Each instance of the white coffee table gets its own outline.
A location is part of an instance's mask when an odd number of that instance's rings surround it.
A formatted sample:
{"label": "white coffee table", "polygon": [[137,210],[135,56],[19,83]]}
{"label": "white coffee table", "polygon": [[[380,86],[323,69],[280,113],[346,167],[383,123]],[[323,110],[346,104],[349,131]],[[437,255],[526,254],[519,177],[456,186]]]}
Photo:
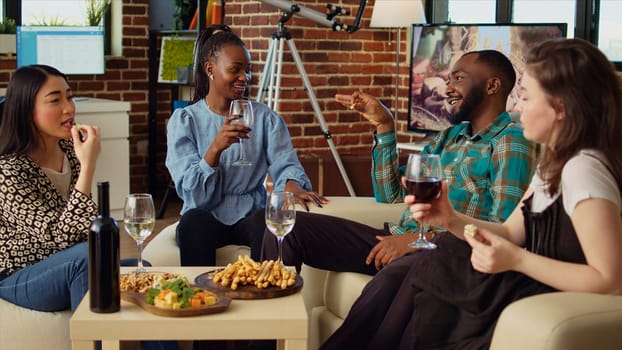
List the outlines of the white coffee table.
{"label": "white coffee table", "polygon": [[[287,296],[269,299],[247,300],[233,300],[226,312],[194,317],[164,317],[150,314],[136,305],[122,301],[121,312],[106,314],[92,313],[89,308],[89,295],[88,292],[70,319],[70,334],[73,350],[92,350],[94,340],[102,340],[102,350],[119,350],[121,340],[198,340],[277,339],[277,349],[282,350],[307,350],[308,326],[308,319],[301,292]],[[153,270],[182,274],[193,282],[195,276],[212,269],[207,267],[158,267]],[[128,272],[132,268],[122,268],[122,272]]]}

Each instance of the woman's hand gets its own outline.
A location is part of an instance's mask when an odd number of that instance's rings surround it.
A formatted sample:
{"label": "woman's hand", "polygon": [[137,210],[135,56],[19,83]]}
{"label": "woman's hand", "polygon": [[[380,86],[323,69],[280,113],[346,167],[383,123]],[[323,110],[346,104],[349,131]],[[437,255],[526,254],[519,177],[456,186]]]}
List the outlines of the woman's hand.
{"label": "woman's hand", "polygon": [[71,129],[71,133],[74,145],[74,150],[79,161],[80,161],[81,167],[91,171],[95,171],[96,162],[101,150],[101,144],[99,134],[99,129],[100,128],[82,124],[80,125],[76,125]]}
{"label": "woman's hand", "polygon": [[416,199],[414,195],[409,195],[405,196],[404,201],[409,207],[413,218],[417,221],[433,226],[439,226],[451,231],[451,223],[457,215],[448,198],[448,189],[446,181],[442,181],[441,187],[441,191],[438,197],[434,199],[429,203],[415,203]]}
{"label": "woman's hand", "polygon": [[285,191],[293,193],[297,204],[298,203],[304,207],[307,212],[309,209],[307,202],[313,202],[317,207],[321,207],[329,202],[325,197],[315,192],[311,191],[305,191],[296,181],[290,180],[286,182]]}
{"label": "woman's hand", "polygon": [[493,274],[508,271],[514,269],[520,256],[522,249],[511,242],[493,233],[479,228],[475,237],[465,234],[465,238],[469,245],[473,248],[471,258],[471,262],[474,269],[480,272]]}
{"label": "woman's hand", "polygon": [[233,144],[238,143],[240,138],[245,139],[250,139],[248,134],[251,130],[250,128],[242,124],[231,124],[231,119],[226,119],[204,156],[207,163],[213,168],[219,165],[221,153]]}
{"label": "woman's hand", "polygon": [[233,144],[238,143],[240,138],[243,139],[250,139],[248,134],[251,130],[250,128],[241,123],[235,124],[231,124],[232,120],[230,119],[226,119],[215,138],[210,147],[215,147],[221,152],[229,147]]}
{"label": "woman's hand", "polygon": [[80,163],[80,172],[75,185],[75,189],[85,194],[90,194],[92,185],[93,177],[96,166],[96,162],[101,150],[100,136],[98,127],[93,127],[86,125],[80,125],[71,128],[71,133],[74,145],[74,150]]}
{"label": "woman's hand", "polygon": [[378,132],[382,133],[394,129],[394,124],[393,117],[389,109],[385,106],[373,96],[359,91],[352,93],[352,95],[338,94],[335,95],[335,100],[351,110],[356,110],[368,120],[377,128],[379,128]]}

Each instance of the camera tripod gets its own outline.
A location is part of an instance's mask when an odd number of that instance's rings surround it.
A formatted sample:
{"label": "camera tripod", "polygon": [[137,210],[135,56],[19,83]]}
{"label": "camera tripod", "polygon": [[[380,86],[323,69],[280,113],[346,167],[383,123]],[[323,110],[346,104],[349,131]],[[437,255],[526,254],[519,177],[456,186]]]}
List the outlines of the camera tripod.
{"label": "camera tripod", "polygon": [[[328,144],[347,189],[350,196],[356,196],[354,191],[333,141],[332,136],[326,125],[324,118],[313,89],[309,80],[294,42],[290,34],[284,26],[284,22],[291,17],[291,13],[284,14],[279,23],[278,30],[273,34],[269,47],[256,101],[260,102],[264,102],[275,111],[278,111],[279,93],[280,89],[283,58],[284,43],[287,42],[289,48],[309,98],[323,134]],[[268,96],[266,101],[266,91]]]}

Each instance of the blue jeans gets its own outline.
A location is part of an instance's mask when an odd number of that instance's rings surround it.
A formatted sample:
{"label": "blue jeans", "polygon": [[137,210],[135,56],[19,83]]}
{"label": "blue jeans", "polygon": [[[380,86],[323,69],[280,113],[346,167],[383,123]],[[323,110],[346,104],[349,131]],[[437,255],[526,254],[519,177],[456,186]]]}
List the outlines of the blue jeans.
{"label": "blue jeans", "polygon": [[34,310],[48,312],[65,310],[70,307],[72,311],[76,309],[88,289],[88,242],[82,242],[52,255],[45,259],[30,266],[23,268],[8,276],[0,277],[0,298],[19,306]]}
{"label": "blue jeans", "polygon": [[[52,255],[36,264],[23,268],[8,276],[0,275],[0,298],[19,306],[38,311],[48,312],[65,310],[70,307],[73,312],[82,300],[88,288],[88,242],[82,242]],[[142,345],[144,350],[178,350],[177,342],[173,341],[143,341]],[[122,261],[121,265],[128,266],[136,266],[136,259],[127,259]],[[151,266],[146,261],[146,266]]]}

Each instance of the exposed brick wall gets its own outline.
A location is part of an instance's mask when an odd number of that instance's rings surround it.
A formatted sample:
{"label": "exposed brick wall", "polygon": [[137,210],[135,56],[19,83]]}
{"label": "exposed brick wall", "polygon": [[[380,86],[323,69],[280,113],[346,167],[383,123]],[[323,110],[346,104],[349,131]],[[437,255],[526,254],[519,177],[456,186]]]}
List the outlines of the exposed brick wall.
{"label": "exposed brick wall", "polygon": [[[348,93],[361,89],[380,97],[393,111],[394,100],[395,56],[396,30],[368,29],[373,5],[371,0],[367,6],[360,30],[354,33],[336,32],[303,18],[293,18],[286,23],[298,50],[335,145],[340,155],[355,155],[368,156],[372,128],[367,121],[333,101],[334,93]],[[148,95],[148,47],[149,21],[148,0],[123,0],[123,57],[106,57],[106,74],[99,76],[72,76],[69,81],[76,95],[128,101],[133,105],[130,114],[131,191],[147,191]],[[330,151],[287,46],[285,50],[279,110],[289,126],[293,142],[300,154],[306,157],[330,155]],[[225,23],[230,25],[248,45],[254,65],[250,95],[255,97],[272,33],[276,31],[282,10],[256,0],[226,0]],[[163,191],[169,178],[164,163],[166,150],[165,135],[165,121],[170,115],[171,93],[169,85],[160,85],[158,91],[157,179]],[[408,94],[408,67],[406,61],[406,31],[402,31],[402,39],[399,90],[399,140],[404,143],[412,138],[406,131]],[[15,59],[0,59],[0,88],[5,87],[15,66]],[[324,13],[327,2],[314,0],[297,0],[298,4]],[[343,23],[351,24],[357,11],[358,1],[350,1],[351,5],[342,4],[351,11],[352,16],[338,16]],[[369,176],[368,172],[348,176]]]}

